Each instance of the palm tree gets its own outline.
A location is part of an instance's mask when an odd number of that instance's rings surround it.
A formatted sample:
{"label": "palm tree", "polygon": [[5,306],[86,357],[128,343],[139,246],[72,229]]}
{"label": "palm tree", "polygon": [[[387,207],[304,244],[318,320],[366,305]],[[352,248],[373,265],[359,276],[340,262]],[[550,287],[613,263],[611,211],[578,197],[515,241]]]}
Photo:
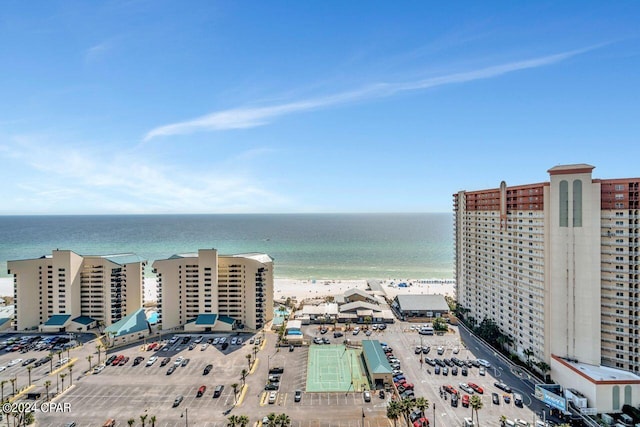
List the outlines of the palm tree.
{"label": "palm tree", "polygon": [[252,358],[251,354],[247,354],[246,357],[248,361],[249,369],[251,369],[251,364]]}
{"label": "palm tree", "polygon": [[4,388],[5,384],[9,381],[5,380],[1,380],[0,383],[1,397],[0,402],[4,402]]}
{"label": "palm tree", "polygon": [[291,420],[289,416],[287,414],[283,413],[276,417],[276,423],[280,423],[280,427],[287,427],[291,424]]}
{"label": "palm tree", "polygon": [[430,405],[428,400],[426,398],[422,397],[418,397],[414,403],[414,406],[420,411],[424,414],[424,412],[428,409]]}
{"label": "palm tree", "polygon": [[89,363],[89,371],[91,371],[92,367],[92,362],[91,364],[93,357],[92,355],[88,355],[86,358],[86,359]]}
{"label": "palm tree", "polygon": [[235,427],[239,422],[239,417],[236,415],[232,415],[228,417],[228,427]]}
{"label": "palm tree", "polygon": [[234,394],[234,398],[236,404],[237,402],[237,398],[238,388],[239,384],[235,383],[234,382],[231,386],[233,390]]}
{"label": "palm tree", "polygon": [[49,399],[49,387],[51,386],[51,382],[50,380],[46,380],[44,384],[46,390],[47,402]]}
{"label": "palm tree", "polygon": [[103,347],[100,343],[96,345],[96,349],[98,353],[98,364],[100,364],[100,357],[101,351]]}
{"label": "palm tree", "polygon": [[56,353],[58,357],[60,363],[61,360],[61,356],[63,352],[62,350],[58,350]]}
{"label": "palm tree", "polygon": [[151,421],[152,425],[151,427],[155,427],[155,423],[157,420],[156,416],[154,415],[153,414],[150,418],[150,423]]}
{"label": "palm tree", "polygon": [[130,427],[132,427],[135,422],[135,419],[131,418],[127,421],[127,422],[129,426]]}
{"label": "palm tree", "polygon": [[70,386],[72,386],[72,375],[74,364],[72,363],[68,366],[70,382]]}
{"label": "palm tree", "polygon": [[276,414],[272,412],[267,415],[267,419],[269,420],[269,425],[272,426],[275,424],[275,420],[277,419],[277,414]]}
{"label": "palm tree", "polygon": [[475,395],[471,397],[470,402],[470,406],[472,409],[472,422],[473,420],[473,414],[475,410],[476,418],[476,422],[479,427],[479,415],[478,411],[484,406],[480,397],[476,395]]}
{"label": "palm tree", "polygon": [[63,392],[64,390],[64,380],[67,375],[68,374],[60,374],[61,384],[62,382],[62,386],[61,388]]}
{"label": "palm tree", "polygon": [[501,415],[499,419],[499,420],[501,427],[504,427],[507,419],[505,415]]}
{"label": "palm tree", "polygon": [[530,348],[523,351],[526,357],[527,355],[527,359],[526,363],[529,368],[531,368],[531,363],[530,359],[534,354],[533,350]]}
{"label": "palm tree", "polygon": [[414,402],[410,399],[406,398],[403,398],[400,402],[401,412],[404,416],[408,426],[410,426],[411,425],[409,417],[412,411],[414,406]]}
{"label": "palm tree", "polygon": [[53,371],[53,367],[52,362],[53,364],[53,358],[54,354],[51,350],[48,355],[50,363],[50,372]]}
{"label": "palm tree", "polygon": [[148,416],[147,414],[143,415],[140,415],[140,419],[142,423],[142,427],[145,427],[146,420]]}
{"label": "palm tree", "polygon": [[241,427],[246,427],[250,420],[248,416],[246,415],[240,415],[238,418],[238,423],[239,423]]}
{"label": "palm tree", "polygon": [[247,373],[248,373],[246,369],[243,369],[241,373],[241,378],[243,385],[244,386],[247,375]]}
{"label": "palm tree", "polygon": [[253,349],[254,359],[256,358],[257,354],[258,350],[259,352],[259,347],[256,345],[254,345]]}
{"label": "palm tree", "polygon": [[401,409],[398,401],[390,401],[387,407],[387,418],[393,421],[394,423],[394,427],[397,427],[397,421],[401,414]]}
{"label": "palm tree", "polygon": [[17,380],[17,377],[13,378],[11,378],[10,381],[12,385],[13,393],[14,397],[15,395],[15,388]]}
{"label": "palm tree", "polygon": [[28,385],[31,386],[31,371],[33,368],[33,366],[29,366],[27,367],[28,375]]}

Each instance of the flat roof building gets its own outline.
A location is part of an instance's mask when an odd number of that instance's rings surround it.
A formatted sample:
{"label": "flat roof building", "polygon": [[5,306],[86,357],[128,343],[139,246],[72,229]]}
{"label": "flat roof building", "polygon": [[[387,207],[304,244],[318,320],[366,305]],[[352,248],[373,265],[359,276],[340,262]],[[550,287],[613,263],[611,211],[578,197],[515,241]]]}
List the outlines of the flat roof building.
{"label": "flat roof building", "polygon": [[[83,324],[73,323],[76,318],[87,317],[108,326],[140,308],[142,304],[143,272],[147,261],[133,254],[103,255],[83,256],[69,250],[54,250],[52,254],[33,259],[8,261],[8,272],[14,276],[15,322],[15,330],[31,330],[40,328],[44,331],[62,331],[73,325],[74,331]],[[85,322],[84,327],[91,324]]]}
{"label": "flat roof building", "polygon": [[443,295],[433,294],[400,294],[395,297],[391,305],[402,318],[407,319],[412,317],[427,318],[443,317],[449,314],[450,309]]}
{"label": "flat roof building", "polygon": [[153,266],[158,282],[158,322],[164,330],[184,326],[187,331],[198,331],[231,330],[234,326],[256,330],[260,329],[273,318],[273,259],[266,254],[254,253],[231,255],[219,255],[216,249],[201,249],[196,253],[174,255],[167,259],[154,261]]}
{"label": "flat roof building", "polygon": [[593,393],[580,389],[598,411],[619,411],[624,403],[640,405],[640,386],[635,376],[640,370],[639,342],[640,290],[639,252],[640,246],[640,178],[596,179],[592,177],[593,166],[585,164],[554,166],[548,170],[550,181],[509,187],[503,180],[498,188],[474,191],[461,191],[454,194],[455,262],[458,303],[465,313],[465,321],[478,325],[484,319],[491,319],[508,339],[510,350],[526,361],[528,352],[535,366],[549,366],[552,379],[567,387],[574,386],[587,370],[574,367],[576,362],[594,372],[600,366],[632,373],[634,379],[615,385],[622,374],[610,379],[613,383],[602,384],[596,381],[596,387],[608,387],[608,392]]}

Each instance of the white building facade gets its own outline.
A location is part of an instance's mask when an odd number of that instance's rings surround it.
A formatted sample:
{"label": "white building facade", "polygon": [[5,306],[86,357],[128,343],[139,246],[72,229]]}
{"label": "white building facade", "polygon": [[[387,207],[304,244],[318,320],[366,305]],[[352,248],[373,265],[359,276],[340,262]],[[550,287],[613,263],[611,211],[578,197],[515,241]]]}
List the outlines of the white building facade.
{"label": "white building facade", "polygon": [[216,249],[202,249],[195,253],[174,255],[168,259],[158,260],[152,264],[158,280],[158,321],[163,329],[182,327],[191,330],[227,330],[231,325],[256,330],[260,329],[273,318],[273,260],[266,254],[255,253],[232,255],[219,255]]}
{"label": "white building facade", "polygon": [[[491,319],[510,340],[510,348],[526,360],[528,353],[532,361],[549,364],[551,377],[569,388],[572,377],[578,383],[576,363],[586,366],[601,366],[620,372],[619,378],[587,378],[586,372],[601,372],[595,369],[581,371],[580,380],[594,389],[584,391],[599,411],[618,411],[624,403],[640,405],[639,319],[638,268],[638,188],[640,178],[601,180],[592,178],[593,165],[577,164],[552,167],[548,172],[551,179],[547,182],[509,187],[503,181],[499,188],[468,192],[462,191],[454,195],[457,302],[467,310],[466,319],[472,318],[478,324],[484,319]],[[615,397],[619,382],[625,386],[623,396]]]}

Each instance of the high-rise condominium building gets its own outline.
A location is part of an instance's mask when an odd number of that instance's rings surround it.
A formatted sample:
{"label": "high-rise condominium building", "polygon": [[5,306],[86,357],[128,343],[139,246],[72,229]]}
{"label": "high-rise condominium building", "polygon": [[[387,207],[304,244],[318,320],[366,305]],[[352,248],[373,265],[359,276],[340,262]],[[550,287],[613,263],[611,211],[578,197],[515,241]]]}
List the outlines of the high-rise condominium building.
{"label": "high-rise condominium building", "polygon": [[68,250],[54,250],[52,254],[35,259],[8,261],[8,270],[14,277],[14,287],[16,330],[40,329],[46,331],[74,331],[97,325],[99,321],[106,327],[140,308],[142,304],[143,272],[146,261],[135,255],[131,254],[96,256],[83,256]]}
{"label": "high-rise condominium building", "polygon": [[509,187],[503,181],[499,188],[475,191],[461,191],[454,195],[457,302],[467,310],[466,318],[479,323],[484,319],[491,319],[510,340],[510,348],[524,359],[549,364],[551,377],[560,384],[580,389],[589,399],[589,404],[601,410],[619,410],[623,403],[640,404],[640,378],[636,375],[640,369],[640,291],[639,260],[640,178],[616,179],[593,179],[593,165],[577,164],[553,167],[549,171],[550,181]]}
{"label": "high-rise condominium building", "polygon": [[163,329],[185,326],[185,330],[194,331],[227,330],[237,326],[258,330],[273,318],[273,260],[266,254],[255,253],[232,255],[219,255],[216,249],[202,249],[195,253],[174,255],[167,259],[154,261],[153,267],[158,279],[158,320]]}

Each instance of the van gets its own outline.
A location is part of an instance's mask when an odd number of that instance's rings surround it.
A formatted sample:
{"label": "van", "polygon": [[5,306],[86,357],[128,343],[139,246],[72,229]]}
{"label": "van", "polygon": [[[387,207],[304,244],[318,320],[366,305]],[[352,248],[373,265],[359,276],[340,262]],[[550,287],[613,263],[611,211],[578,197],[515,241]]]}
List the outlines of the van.
{"label": "van", "polygon": [[108,419],[103,425],[103,427],[114,427],[116,424],[114,419]]}
{"label": "van", "polygon": [[518,393],[514,393],[513,396],[514,405],[520,407],[524,406],[523,405],[522,396]]}

